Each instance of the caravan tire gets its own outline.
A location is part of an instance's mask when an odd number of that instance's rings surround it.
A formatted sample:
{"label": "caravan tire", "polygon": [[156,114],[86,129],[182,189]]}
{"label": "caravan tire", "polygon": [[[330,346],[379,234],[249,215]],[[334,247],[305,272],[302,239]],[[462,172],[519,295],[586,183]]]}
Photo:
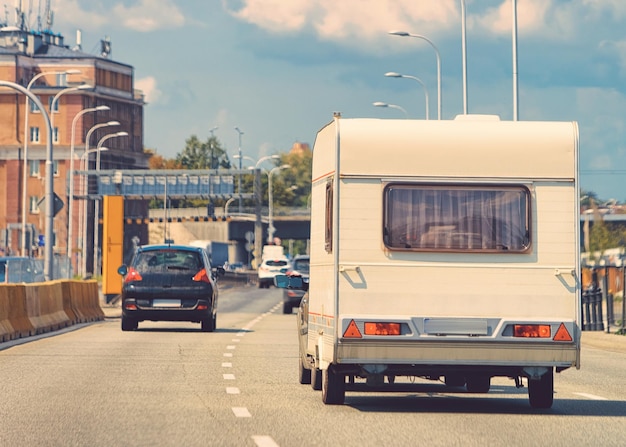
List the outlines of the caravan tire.
{"label": "caravan tire", "polygon": [[343,405],[345,400],[345,375],[334,371],[333,365],[330,365],[328,369],[324,370],[323,369],[322,391],[322,399],[325,405]]}
{"label": "caravan tire", "polygon": [[315,369],[311,371],[311,385],[312,389],[318,391],[322,390],[322,370],[315,368]]}
{"label": "caravan tire", "polygon": [[553,383],[554,381],[553,370],[551,369],[538,380],[528,380],[528,386],[529,402],[532,408],[547,409],[552,407],[554,390]]}

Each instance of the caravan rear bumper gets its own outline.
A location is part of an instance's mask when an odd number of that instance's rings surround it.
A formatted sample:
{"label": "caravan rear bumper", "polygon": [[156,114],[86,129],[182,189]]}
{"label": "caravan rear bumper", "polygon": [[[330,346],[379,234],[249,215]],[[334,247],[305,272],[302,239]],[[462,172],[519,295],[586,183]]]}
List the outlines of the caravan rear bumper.
{"label": "caravan rear bumper", "polygon": [[452,367],[461,365],[468,366],[508,367],[513,366],[527,367],[531,366],[546,367],[554,367],[561,369],[578,366],[578,349],[576,343],[520,343],[466,341],[397,341],[365,340],[349,341],[343,340],[337,345],[336,356],[336,363],[343,364],[419,365],[436,365]]}

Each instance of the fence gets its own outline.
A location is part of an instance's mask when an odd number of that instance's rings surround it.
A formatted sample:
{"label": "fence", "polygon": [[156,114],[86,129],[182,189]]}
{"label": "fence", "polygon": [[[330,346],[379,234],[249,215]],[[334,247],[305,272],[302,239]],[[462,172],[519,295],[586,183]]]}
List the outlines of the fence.
{"label": "fence", "polygon": [[616,266],[606,265],[602,266],[582,266],[582,300],[581,304],[582,308],[583,330],[588,331],[604,331],[611,332],[612,328],[621,334],[626,334],[624,314],[625,316],[624,286],[626,282],[626,266]]}

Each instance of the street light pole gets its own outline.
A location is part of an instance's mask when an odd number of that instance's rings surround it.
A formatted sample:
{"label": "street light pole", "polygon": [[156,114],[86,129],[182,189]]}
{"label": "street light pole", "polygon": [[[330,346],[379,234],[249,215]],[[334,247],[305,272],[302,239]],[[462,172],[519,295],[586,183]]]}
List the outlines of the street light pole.
{"label": "street light pole", "polygon": [[39,98],[26,88],[18,84],[7,81],[0,81],[0,86],[10,87],[28,96],[37,106],[41,112],[47,127],[45,175],[45,227],[44,274],[45,280],[48,281],[54,279],[53,238],[54,198],[53,158],[52,132],[50,118]]}
{"label": "street light pole", "polygon": [[406,118],[409,118],[408,114],[406,110],[400,106],[394,104],[390,104],[383,102],[375,102],[374,101],[373,106],[377,107],[388,108],[392,108],[400,110],[404,113]]}
{"label": "street light pole", "polygon": [[[79,228],[79,233],[82,237],[82,245],[81,262],[82,266],[81,273],[84,277],[87,271],[87,258],[86,254],[87,242],[87,210],[88,200],[85,196],[83,207],[83,216],[79,218],[79,225],[82,225],[82,228]],[[108,121],[110,122],[100,123],[95,125],[90,128],[86,135],[85,142],[85,150],[83,155],[96,151],[90,151],[89,148],[90,138],[94,131],[101,128],[111,126],[117,126],[121,124],[117,121]],[[83,194],[88,195],[88,177],[86,173],[81,177],[82,183],[82,188]],[[88,155],[87,156],[83,168],[84,172],[88,170]]]}
{"label": "street light pole", "polygon": [[268,206],[269,210],[268,217],[268,238],[267,240],[268,244],[272,244],[275,231],[273,224],[273,202],[272,179],[273,172],[283,169],[289,168],[291,165],[285,164],[274,168],[269,171],[268,176]]}
{"label": "street light pole", "polygon": [[[22,183],[22,201],[21,232],[22,230],[21,246],[22,256],[30,256],[30,250],[27,246],[26,229],[27,190],[28,168],[28,152],[29,130],[29,115],[30,99],[29,95],[26,95],[25,100],[24,134],[23,176]],[[71,70],[44,72],[36,74],[28,84],[26,88],[29,92],[36,80],[46,75],[69,74],[78,74],[82,71],[74,69]]]}
{"label": "street light pole", "polygon": [[435,52],[436,56],[437,70],[437,85],[438,107],[438,120],[441,120],[442,110],[442,91],[441,86],[442,82],[441,75],[441,60],[440,53],[437,47],[431,40],[426,37],[422,35],[417,34],[413,34],[403,31],[390,31],[389,34],[398,36],[403,37],[409,37],[418,38],[424,40],[429,43]]}
{"label": "street light pole", "polygon": [[410,75],[405,75],[394,72],[389,72],[385,73],[386,78],[387,77],[412,79],[416,81],[422,85],[424,91],[425,99],[425,110],[426,120],[430,119],[429,118],[429,98],[428,91],[426,86],[422,80],[414,76]]}
{"label": "street light pole", "polygon": [[[93,237],[94,243],[93,264],[94,276],[97,276],[99,272],[98,254],[99,236],[99,198],[94,199],[94,222]],[[109,139],[117,137],[128,136],[128,133],[124,131],[105,135],[99,141],[97,145],[97,149],[102,148],[105,141]],[[96,172],[100,171],[101,160],[100,155],[101,150],[96,150]],[[96,175],[96,185],[98,185],[99,177]]]}
{"label": "street light pole", "polygon": [[513,72],[513,120],[517,121],[519,117],[518,90],[518,68],[517,45],[517,4],[516,0],[512,0],[512,14],[513,18],[512,29],[512,42]]}
{"label": "street light pole", "polygon": [[[241,145],[242,135],[245,133],[242,131],[237,127],[233,128],[237,131],[239,144],[238,145],[239,165],[239,169],[241,172],[242,168],[242,143]],[[242,209],[241,186],[241,174],[239,174],[238,177],[238,191],[240,195],[239,200],[239,212],[241,215]]]}
{"label": "street light pole", "polygon": [[83,109],[75,115],[72,122],[71,133],[69,186],[68,209],[68,235],[67,248],[69,259],[70,258],[68,275],[70,279],[73,277],[73,266],[72,253],[74,241],[73,240],[73,218],[74,186],[74,168],[75,146],[75,137],[76,125],[79,118],[87,113],[110,110],[109,106],[103,105],[95,107]]}
{"label": "street light pole", "polygon": [[466,9],[465,0],[461,0],[462,32],[462,47],[463,69],[463,110],[465,115],[469,114],[468,113],[467,74],[467,65],[466,42]]}

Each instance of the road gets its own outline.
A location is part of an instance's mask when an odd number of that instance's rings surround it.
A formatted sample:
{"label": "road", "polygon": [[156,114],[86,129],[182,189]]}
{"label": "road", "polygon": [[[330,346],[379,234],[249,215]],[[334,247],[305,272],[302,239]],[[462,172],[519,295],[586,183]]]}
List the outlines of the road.
{"label": "road", "polygon": [[0,446],[361,446],[387,445],[400,446],[482,446],[486,445],[619,446],[626,445],[626,353],[583,347],[583,369],[569,370],[555,376],[555,403],[551,410],[532,410],[528,404],[526,389],[516,389],[511,380],[493,379],[490,394],[451,393],[437,382],[417,381],[417,390],[388,394],[347,392],[344,406],[324,406],[320,393],[297,383],[297,342],[295,338],[295,315],[282,315],[281,291],[274,289],[262,290],[251,287],[227,290],[220,297],[217,332],[201,333],[198,325],[185,323],[141,323],[137,332],[121,332],[119,319],[111,319],[0,350]]}

